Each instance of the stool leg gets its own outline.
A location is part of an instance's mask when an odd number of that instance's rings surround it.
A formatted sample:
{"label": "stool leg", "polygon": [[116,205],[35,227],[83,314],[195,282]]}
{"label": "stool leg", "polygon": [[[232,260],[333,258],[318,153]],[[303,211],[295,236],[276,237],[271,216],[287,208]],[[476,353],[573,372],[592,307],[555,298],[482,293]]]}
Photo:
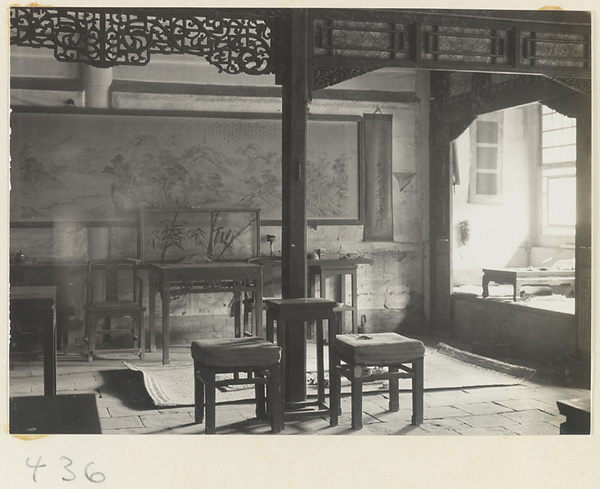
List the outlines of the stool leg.
{"label": "stool leg", "polygon": [[284,429],[283,420],[283,401],[281,387],[281,368],[279,363],[270,368],[268,392],[269,409],[271,416],[271,425],[273,433],[278,433]]}
{"label": "stool leg", "polygon": [[423,357],[412,362],[414,376],[412,380],[412,400],[413,408],[412,425],[418,425],[423,422],[423,412],[424,374]]}
{"label": "stool leg", "polygon": [[338,418],[341,413],[341,381],[338,369],[339,360],[336,353],[336,345],[337,323],[335,315],[334,313],[328,321],[328,345],[329,375],[330,379],[329,384],[329,392],[330,426],[338,426]]}
{"label": "stool leg", "polygon": [[140,350],[140,359],[145,359],[145,333],[144,316],[143,312],[138,315],[138,346]]}
{"label": "stool leg", "polygon": [[199,424],[203,422],[204,418],[204,384],[200,377],[204,375],[202,374],[201,367],[197,364],[195,364],[194,369],[194,380],[195,392],[194,396],[195,416],[195,422]]}
{"label": "stool leg", "polygon": [[[263,378],[263,373],[257,371],[253,373],[256,379],[255,386],[256,412],[256,417],[259,419],[267,419],[267,414],[266,405],[267,399],[265,396],[265,384],[261,382],[261,378]],[[268,391],[267,396],[271,394]],[[266,375],[269,376],[268,372]]]}
{"label": "stool leg", "polygon": [[[399,383],[397,377],[389,378],[389,411],[393,412],[397,412],[399,409]],[[398,367],[389,367],[389,373],[395,373],[399,371]]]}
{"label": "stool leg", "polygon": [[88,342],[88,361],[92,361],[95,349],[96,343],[96,333],[98,317],[95,314],[91,313],[89,315],[89,326],[88,333],[89,331]]}
{"label": "stool leg", "polygon": [[323,321],[319,319],[316,323],[316,345],[317,367],[317,377],[318,403],[325,403],[325,386],[324,363]]}
{"label": "stool leg", "polygon": [[351,393],[352,429],[363,429],[362,416],[362,383],[363,385],[362,376],[362,367],[355,365],[352,370]]}
{"label": "stool leg", "polygon": [[238,338],[244,336],[243,333],[241,323],[241,303],[242,299],[241,297],[241,293],[236,291],[234,294],[233,302],[234,320],[234,337]]}
{"label": "stool leg", "polygon": [[205,375],[205,407],[206,411],[205,430],[205,434],[216,434],[216,417],[215,413],[216,409],[216,396],[215,371],[212,369],[205,369],[204,373]]}

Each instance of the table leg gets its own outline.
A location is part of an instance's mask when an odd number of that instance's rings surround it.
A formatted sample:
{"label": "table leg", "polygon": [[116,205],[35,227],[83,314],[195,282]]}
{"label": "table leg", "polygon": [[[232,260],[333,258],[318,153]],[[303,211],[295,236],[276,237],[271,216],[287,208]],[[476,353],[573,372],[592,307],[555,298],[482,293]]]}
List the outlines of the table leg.
{"label": "table leg", "polygon": [[274,327],[273,323],[274,321],[272,312],[269,310],[267,310],[267,316],[266,335],[266,340],[272,343],[274,342]]}
{"label": "table leg", "polygon": [[515,275],[513,286],[514,288],[513,297],[513,301],[516,302],[517,301],[517,297],[520,293],[520,289],[522,284],[522,282],[517,279]]}
{"label": "table leg", "polygon": [[482,289],[483,287],[482,297],[485,298],[489,296],[489,286],[490,278],[485,274],[484,273],[482,280]]}
{"label": "table leg", "polygon": [[150,273],[149,280],[149,294],[148,298],[149,310],[149,352],[155,352],[156,350],[155,330],[156,320],[156,294],[157,292],[156,287],[152,273]]}
{"label": "table leg", "polygon": [[241,325],[242,324],[241,317],[241,300],[242,296],[240,291],[235,291],[233,299],[234,321],[234,337],[239,338],[244,336],[242,332]]}
{"label": "table leg", "polygon": [[316,344],[317,370],[318,402],[322,404],[325,402],[325,387],[324,364],[324,355],[323,348],[324,350],[323,331],[323,320],[319,319],[316,323],[316,335],[317,339]]}
{"label": "table leg", "polygon": [[[309,267],[308,271],[309,279],[308,277],[309,284],[309,288],[308,297],[316,298],[316,282],[317,269]],[[307,326],[307,336],[306,334],[307,339],[312,339],[312,331],[314,322],[309,322]]]}
{"label": "table leg", "polygon": [[338,422],[338,417],[341,413],[341,405],[340,401],[341,395],[341,380],[337,371],[337,367],[339,362],[336,353],[335,355],[336,337],[338,329],[337,321],[335,313],[333,313],[328,319],[328,335],[329,387],[330,426],[337,426]]}
{"label": "table leg", "polygon": [[50,324],[44,324],[44,370],[44,395],[56,395],[56,371],[57,359],[56,348],[57,344],[56,325],[56,306],[53,302],[51,306],[50,320]]}
{"label": "table leg", "polygon": [[[339,303],[346,305],[346,276],[344,272],[339,273],[340,287],[340,298]],[[341,320],[338,326],[341,333],[344,333],[345,327],[345,311],[342,311],[341,316],[340,314]],[[352,326],[352,330],[354,330],[354,323]]]}
{"label": "table leg", "polygon": [[358,312],[357,301],[357,271],[353,270],[351,274],[351,283],[352,305],[352,333],[355,334],[358,332]]}
{"label": "table leg", "polygon": [[263,337],[263,327],[262,323],[263,315],[263,281],[261,276],[261,278],[256,285],[254,296],[254,322],[255,326],[254,335],[259,337]]}
{"label": "table leg", "polygon": [[169,287],[167,282],[167,286],[163,285],[161,289],[162,309],[162,337],[163,341],[162,362],[165,365],[170,364],[170,357],[169,353],[170,347],[170,300]]}
{"label": "table leg", "polygon": [[423,358],[413,360],[412,367],[414,375],[412,382],[412,407],[413,411],[412,418],[412,425],[418,425],[423,423],[423,406],[424,384],[424,363]]}

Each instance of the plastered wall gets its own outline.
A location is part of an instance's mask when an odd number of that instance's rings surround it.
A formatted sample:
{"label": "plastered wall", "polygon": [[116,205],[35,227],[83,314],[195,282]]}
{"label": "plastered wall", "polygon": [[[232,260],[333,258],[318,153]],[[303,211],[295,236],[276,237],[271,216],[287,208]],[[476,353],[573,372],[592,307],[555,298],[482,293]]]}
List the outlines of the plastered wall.
{"label": "plastered wall", "polygon": [[[372,260],[372,265],[360,265],[358,272],[358,315],[365,315],[368,332],[425,328],[428,300],[428,216],[429,212],[428,171],[428,73],[414,70],[385,70],[368,74],[333,87],[337,90],[406,92],[415,95],[414,101],[404,103],[322,99],[316,96],[310,106],[310,113],[359,116],[378,110],[393,117],[393,144],[392,173],[405,178],[392,177],[394,240],[387,242],[364,242],[362,225],[320,225],[307,230],[307,251],[325,248],[341,255],[355,253]],[[19,88],[11,91],[11,104],[62,107],[67,99],[73,100],[76,107],[107,105],[109,109],[149,109],[159,111],[200,111],[281,113],[281,102],[277,97],[248,97],[169,93],[169,83],[245,86],[274,86],[272,77],[233,76],[218,74],[215,68],[191,57],[157,57],[145,68],[120,67],[95,75],[95,69],[53,61],[50,51],[13,48],[11,55],[11,76],[32,79],[54,78],[80,81],[80,90],[64,90],[28,89]],[[20,249],[28,254],[32,262],[81,262],[111,254],[135,253],[133,230],[120,230],[111,236],[105,228],[91,229],[72,224],[53,229],[14,229],[11,234],[11,256]],[[198,336],[227,336],[233,332],[233,319],[230,313],[230,297],[225,294],[205,294],[178,299],[171,304],[173,342],[186,342]],[[62,279],[61,304],[68,313],[69,344],[78,347],[81,343],[83,275],[75,273]],[[115,90],[118,81],[162,82],[160,93],[141,93]],[[282,229],[278,226],[261,226],[261,253],[268,254],[269,248],[265,235],[275,235],[274,251],[279,252]]]}

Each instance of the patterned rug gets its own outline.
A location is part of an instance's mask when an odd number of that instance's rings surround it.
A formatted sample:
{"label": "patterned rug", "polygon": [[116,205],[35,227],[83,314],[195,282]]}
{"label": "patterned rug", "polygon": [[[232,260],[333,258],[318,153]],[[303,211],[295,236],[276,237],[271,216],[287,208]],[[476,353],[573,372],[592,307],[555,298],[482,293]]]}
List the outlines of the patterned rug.
{"label": "patterned rug", "polygon": [[[473,387],[514,385],[530,378],[535,374],[535,370],[509,364],[452,348],[440,342],[435,349],[426,347],[424,366],[424,386],[426,391],[469,388]],[[187,406],[193,405],[194,397],[193,363],[189,363],[169,366],[139,365],[123,362],[128,368],[141,373],[146,390],[157,407]],[[229,402],[254,398],[254,385],[233,385],[219,388],[217,392],[217,402]],[[387,390],[387,383],[382,380],[363,384],[364,391],[369,392]],[[316,395],[316,372],[307,372],[307,395]],[[400,379],[400,391],[410,391],[411,386],[410,381]],[[342,394],[350,393],[350,384],[346,379],[342,379]]]}

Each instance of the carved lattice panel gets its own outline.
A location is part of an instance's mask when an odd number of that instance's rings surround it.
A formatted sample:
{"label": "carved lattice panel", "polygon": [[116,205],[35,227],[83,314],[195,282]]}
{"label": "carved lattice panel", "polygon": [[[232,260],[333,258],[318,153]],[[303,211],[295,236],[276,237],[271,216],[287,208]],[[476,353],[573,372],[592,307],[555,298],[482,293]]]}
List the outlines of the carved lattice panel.
{"label": "carved lattice panel", "polygon": [[257,19],[233,18],[211,18],[192,15],[184,10],[172,9],[163,14],[150,11],[118,9],[81,9],[14,7],[10,9],[10,26],[11,44],[39,48],[52,48],[56,59],[60,61],[83,62],[99,67],[108,67],[118,65],[144,65],[149,62],[152,53],[171,54],[191,54],[204,57],[221,71],[231,74],[243,73],[256,75],[273,73],[273,69],[270,57],[270,31],[264,21]]}

